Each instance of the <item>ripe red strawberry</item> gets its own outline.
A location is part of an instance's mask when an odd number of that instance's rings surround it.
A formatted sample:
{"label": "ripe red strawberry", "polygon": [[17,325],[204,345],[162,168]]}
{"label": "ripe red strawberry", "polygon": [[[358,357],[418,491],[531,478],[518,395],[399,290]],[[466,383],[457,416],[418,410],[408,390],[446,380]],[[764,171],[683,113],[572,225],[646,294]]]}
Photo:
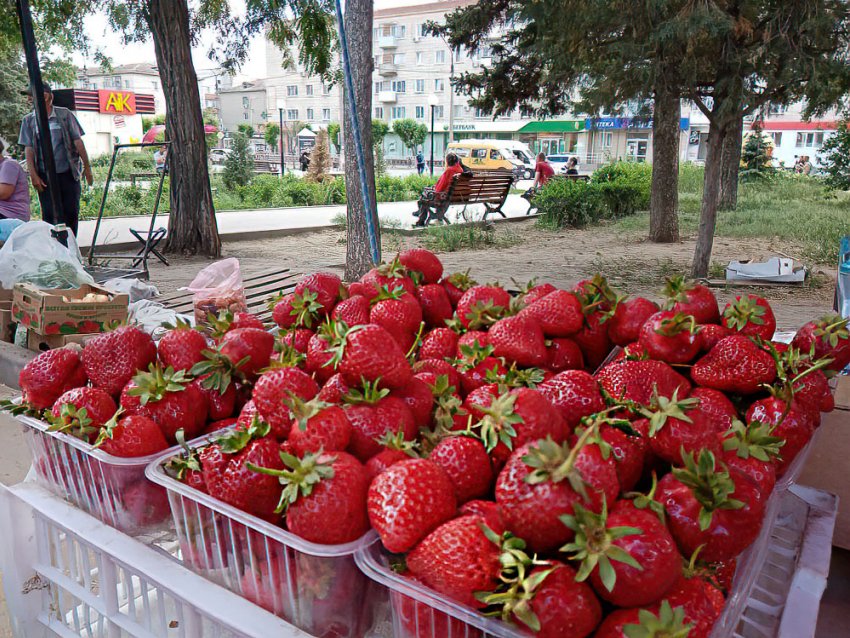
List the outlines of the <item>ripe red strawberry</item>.
{"label": "ripe red strawberry", "polygon": [[[636,608],[615,610],[605,618],[595,633],[595,638],[627,638],[638,634],[634,633],[642,628],[644,636],[692,636],[697,636],[692,623],[686,622],[685,616],[686,612],[684,606],[671,607],[669,600],[665,599],[659,605],[655,605],[650,609],[642,609]],[[700,638],[707,638],[709,629],[704,634],[700,634]],[[698,605],[698,609],[703,609],[704,605]],[[710,626],[714,624],[712,619]]]}
{"label": "ripe red strawberry", "polygon": [[684,398],[688,396],[691,387],[689,382],[666,363],[653,360],[635,361],[624,359],[610,363],[596,375],[599,385],[611,398],[628,400],[644,405],[649,405],[656,391],[661,396],[672,396],[673,392],[678,392],[678,396]]}
{"label": "ripe red strawberry", "polygon": [[751,394],[759,391],[762,385],[771,383],[776,378],[776,367],[772,356],[760,348],[747,337],[740,335],[734,335],[723,339],[707,354],[696,362],[691,371],[691,378],[699,385],[735,394]]}
{"label": "ripe red strawberry", "polygon": [[202,435],[210,434],[222,430],[226,429],[238,423],[238,418],[229,418],[210,422],[209,422],[203,431]]}
{"label": "ripe red strawberry", "polygon": [[274,344],[274,337],[268,332],[254,328],[241,328],[227,332],[222,339],[220,350],[221,354],[227,357],[234,364],[237,369],[250,378],[269,365]]}
{"label": "ripe red strawberry", "polygon": [[414,376],[410,379],[406,385],[393,391],[390,395],[401,399],[406,403],[410,410],[417,428],[426,428],[430,425],[431,413],[434,401],[434,396],[431,387],[424,381]]}
{"label": "ripe red strawberry", "polygon": [[379,474],[391,466],[402,461],[412,458],[411,455],[400,449],[386,448],[368,460],[365,465],[370,478],[372,479]]}
{"label": "ripe red strawberry", "polygon": [[429,284],[421,287],[417,290],[417,294],[422,310],[423,318],[427,326],[432,327],[442,327],[446,325],[446,322],[452,319],[454,311],[447,293],[444,287],[438,284]]}
{"label": "ripe red strawberry", "polygon": [[667,278],[662,294],[668,299],[668,306],[672,304],[671,310],[693,316],[698,324],[720,324],[720,316],[718,303],[714,294],[707,286],[693,282],[686,282],[682,276]]}
{"label": "ripe red strawberry", "polygon": [[[525,292],[521,296],[522,301],[527,305],[530,305],[552,292],[558,290],[556,287],[548,283],[545,283],[532,286]],[[532,281],[528,283],[531,285]]]}
{"label": "ripe red strawberry", "polygon": [[423,539],[407,556],[407,567],[430,587],[454,600],[477,609],[484,605],[474,597],[476,592],[494,590],[499,584],[499,576],[502,570],[499,558],[501,548],[490,540],[484,530],[488,523],[482,516],[466,515],[445,522]]}
{"label": "ripe red strawberry", "polygon": [[117,420],[109,420],[101,430],[95,445],[108,454],[120,457],[140,457],[155,454],[166,449],[169,445],[158,424],[146,417],[137,415],[130,415]]}
{"label": "ripe red strawberry", "polygon": [[466,436],[448,436],[439,442],[430,454],[429,459],[443,469],[455,487],[458,505],[473,499],[485,497],[491,490],[494,477],[490,459],[484,446],[479,440]]}
{"label": "ripe red strawberry", "polygon": [[422,319],[422,309],[414,295],[397,291],[384,291],[372,300],[372,307],[370,313],[370,323],[381,326],[395,338],[403,352],[407,352],[411,347],[414,334],[419,330]]}
{"label": "ripe red strawberry", "polygon": [[734,302],[729,303],[724,310],[722,318],[722,326],[731,329],[748,336],[757,336],[764,340],[772,340],[776,327],[776,321],[769,303],[764,299],[754,295],[750,295],[746,297],[737,296]]}
{"label": "ripe red strawberry", "polygon": [[811,355],[812,360],[816,361],[827,356],[833,360],[827,365],[827,369],[835,371],[842,371],[850,362],[850,330],[848,330],[848,319],[833,315],[827,315],[817,320],[806,323],[798,330],[792,342],[792,346],[800,350],[803,355]]}
{"label": "ripe red strawberry", "polygon": [[344,321],[348,326],[363,325],[369,323],[370,300],[363,296],[358,295],[342,300],[336,305],[331,314],[332,319]]}
{"label": "ripe red strawberry", "polygon": [[457,304],[456,313],[458,319],[463,327],[469,329],[486,329],[504,316],[510,306],[511,299],[509,294],[504,289],[493,286],[474,286],[465,292]]}
{"label": "ripe red strawberry", "polygon": [[411,275],[415,279],[420,279],[421,283],[426,284],[436,284],[439,282],[443,272],[443,266],[438,257],[432,252],[422,248],[410,248],[400,253],[398,259]]}
{"label": "ripe red strawberry", "polygon": [[561,290],[556,290],[530,304],[520,311],[519,316],[524,316],[534,319],[540,326],[547,337],[566,337],[574,334],[581,330],[584,318],[581,303],[575,295],[569,292]]}
{"label": "ripe red strawberry", "polygon": [[102,390],[96,388],[80,387],[66,392],[56,399],[51,411],[52,430],[62,431],[86,440],[92,441],[97,435],[99,430],[115,415],[117,407],[112,397]]}
{"label": "ripe red strawberry", "polygon": [[619,607],[634,607],[648,605],[659,599],[677,583],[682,572],[681,557],[672,535],[657,513],[648,508],[638,509],[632,501],[621,500],[609,511],[604,504],[601,514],[590,512],[577,503],[575,507],[575,514],[562,517],[562,522],[576,534],[574,540],[560,550],[570,554],[570,558],[580,562],[577,580],[582,581],[588,578],[596,594],[601,598]]}
{"label": "ripe red strawberry", "polygon": [[710,351],[721,339],[735,334],[735,332],[723,326],[715,324],[708,324],[699,326],[700,342],[701,349],[705,352]]}
{"label": "ripe red strawberry", "polygon": [[821,412],[831,412],[835,407],[835,402],[827,379],[822,370],[815,370],[807,371],[807,366],[803,365],[796,369],[801,371],[791,376],[794,392],[794,400],[805,413],[815,427],[821,425]]}
{"label": "ripe red strawberry", "polygon": [[711,597],[706,594],[708,588],[702,578],[688,578],[682,577],[674,588],[667,594],[665,598],[673,609],[684,609],[684,622],[691,626],[688,638],[708,638],[711,632],[719,613]]}
{"label": "ripe red strawberry", "polygon": [[484,518],[488,527],[497,534],[501,535],[506,529],[506,524],[500,508],[494,501],[473,500],[462,504],[459,508],[459,515],[477,515]]}
{"label": "ripe red strawberry", "polygon": [[750,478],[761,490],[765,497],[769,497],[776,483],[776,459],[781,456],[784,440],[773,434],[774,426],[753,420],[749,425],[744,425],[741,421],[735,420],[723,443],[722,461],[729,467],[737,469]]}
{"label": "ripe red strawberry", "polygon": [[570,432],[580,424],[582,418],[603,410],[605,405],[595,379],[589,373],[579,370],[572,370],[560,373],[539,385],[537,389],[544,397],[558,409]]}
{"label": "ripe red strawberry", "polygon": [[551,339],[547,348],[547,357],[546,368],[554,373],[561,372],[567,370],[582,370],[584,366],[583,356],[580,348],[572,339],[566,338]]}
{"label": "ripe red strawberry", "polygon": [[573,292],[577,295],[583,306],[595,308],[603,312],[607,312],[613,309],[614,305],[617,301],[618,297],[617,293],[610,287],[605,277],[598,273],[590,280],[583,280],[577,283],[573,288]]}
{"label": "ripe red strawberry", "polygon": [[344,410],[340,406],[325,404],[317,400],[304,401],[296,397],[291,399],[291,411],[293,419],[293,423],[288,440],[296,456],[302,457],[308,452],[317,453],[322,450],[326,452],[343,451],[348,447],[351,439],[352,427]]}
{"label": "ripe red strawberry", "polygon": [[177,431],[182,429],[187,440],[197,437],[204,428],[208,414],[208,402],[205,394],[198,385],[190,381],[183,371],[176,372],[172,369],[163,369],[160,364],[152,364],[148,372],[140,372],[126,385],[121,395],[120,404],[126,413],[147,417],[158,424],[169,443],[173,444],[176,440]]}
{"label": "ripe red strawberry", "polygon": [[458,393],[461,388],[461,378],[459,372],[450,364],[444,360],[422,358],[413,365],[413,372],[417,375],[425,373],[433,373],[436,377],[443,376],[448,376],[448,385],[454,387]]}
{"label": "ripe red strawberry", "polygon": [[364,381],[374,383],[380,379],[381,386],[392,389],[404,386],[412,375],[410,365],[401,349],[388,331],[378,325],[367,325],[350,328],[335,338],[330,347],[344,379],[352,386]]}
{"label": "ripe red strawberry", "polygon": [[718,435],[722,436],[728,431],[732,424],[732,422],[738,418],[737,410],[727,396],[721,392],[710,388],[696,387],[690,393],[690,397],[699,399],[699,407],[702,411],[711,415],[713,425],[716,427]]}
{"label": "ripe red strawberry", "polygon": [[386,396],[386,391],[378,391],[372,386],[364,389],[362,402],[347,406],[345,411],[351,424],[352,432],[349,451],[364,463],[385,448],[378,440],[388,434],[403,433],[402,439],[412,441],[418,432],[413,414],[404,400],[393,396]]}
{"label": "ripe red strawberry", "polygon": [[321,401],[338,405],[342,403],[344,396],[350,392],[350,386],[344,380],[341,374],[334,374],[323,386],[316,397]]}
{"label": "ripe red strawberry", "polygon": [[544,336],[540,326],[533,318],[521,315],[503,318],[493,324],[488,333],[488,344],[494,347],[493,355],[525,367],[532,367],[545,365],[547,358],[547,354]]}
{"label": "ripe red strawberry", "polygon": [[205,395],[207,399],[208,413],[208,420],[217,421],[230,418],[234,414],[238,397],[238,392],[235,384],[230,384],[222,391],[212,386],[208,388],[204,386],[204,381],[209,377],[201,377],[191,383],[197,386]]}
{"label": "ripe red strawberry", "polygon": [[580,331],[573,335],[572,339],[578,344],[582,351],[587,370],[596,370],[606,359],[612,348],[612,344],[608,336],[607,327],[604,321],[607,316],[601,312],[591,312],[585,315],[585,322]]}
{"label": "ripe red strawberry", "polygon": [[703,451],[696,462],[690,454],[684,458],[684,468],[676,469],[662,478],[658,485],[657,500],[664,505],[669,515],[668,525],[683,555],[691,555],[701,547],[699,556],[706,561],[724,561],[735,557],[753,542],[758,535],[764,518],[766,497],[754,483],[736,469],[722,467],[711,452]]}
{"label": "ripe red strawberry", "polygon": [[388,264],[382,264],[366,273],[361,279],[363,286],[363,290],[361,294],[371,300],[379,294],[385,287],[392,291],[398,287],[402,287],[404,291],[415,295],[415,285],[412,279],[409,277],[405,268],[397,258],[396,260]]}
{"label": "ripe red strawberry", "polygon": [[314,334],[311,330],[300,328],[292,329],[281,335],[281,342],[286,345],[292,348],[297,352],[306,355],[310,340]]}
{"label": "ripe red strawberry", "polygon": [[19,375],[19,385],[24,394],[25,401],[36,409],[50,408],[61,395],[69,390],[86,385],[87,380],[86,373],[80,360],[79,345],[72,347],[66,347],[49,350],[40,354],[25,365]]}
{"label": "ripe red strawberry", "polygon": [[126,385],[138,371],[145,371],[157,358],[157,348],[151,336],[136,326],[120,326],[114,331],[96,336],[87,342],[81,357],[86,374],[94,386],[102,389],[113,396],[118,396]]}
{"label": "ripe red strawberry", "polygon": [[213,316],[210,312],[208,324],[214,341],[218,344],[224,335],[229,331],[242,328],[252,328],[264,330],[265,327],[260,319],[254,315],[248,312],[237,312],[235,314],[228,310],[222,310],[217,317]]}
{"label": "ripe red strawberry", "polygon": [[507,369],[501,359],[491,356],[493,352],[493,346],[489,345],[485,347],[469,346],[460,346],[462,355],[457,369],[460,374],[460,382],[464,393],[468,394],[477,388],[492,382],[495,378],[505,376]]}
{"label": "ripe red strawberry", "polygon": [[774,428],[770,434],[785,441],[780,450],[780,458],[776,463],[776,473],[780,477],[793,460],[812,438],[814,429],[813,425],[802,410],[793,402],[789,408],[785,400],[773,397],[754,402],[746,414],[746,422],[758,421]]}
{"label": "ripe red strawberry", "polygon": [[640,343],[636,342],[627,345],[619,352],[615,358],[615,362],[624,359],[635,361],[641,361],[650,359],[645,349]]}
{"label": "ripe red strawberry", "polygon": [[324,324],[311,338],[308,344],[305,366],[308,373],[313,374],[319,384],[325,383],[338,372],[338,366],[334,358],[334,354],[330,349],[331,343],[335,338],[336,330],[348,330],[344,323]]}
{"label": "ripe red strawberry", "polygon": [[709,450],[718,458],[720,451],[720,439],[717,426],[711,414],[702,410],[699,406],[699,400],[691,398],[679,399],[675,392],[670,398],[659,395],[655,396],[650,408],[644,409],[643,413],[650,421],[648,430],[649,442],[654,453],[661,458],[675,465],[681,465],[686,454],[699,454],[701,450]]}
{"label": "ripe red strawberry", "polygon": [[444,359],[455,358],[458,345],[458,335],[453,330],[443,327],[439,327],[433,329],[424,336],[419,352],[419,359]]}
{"label": "ripe red strawberry", "polygon": [[317,301],[317,294],[306,290],[303,294],[289,293],[282,296],[274,306],[272,316],[274,323],[282,329],[287,329],[295,327],[301,327],[312,328],[320,323],[323,309],[322,304]]}
{"label": "ripe red strawberry", "polygon": [[612,317],[606,322],[609,336],[612,342],[616,345],[623,347],[638,340],[641,328],[646,321],[659,310],[658,304],[641,297],[637,297],[618,303]]}
{"label": "ripe red strawberry", "polygon": [[[560,445],[550,440],[541,440],[516,448],[496,481],[495,495],[510,530],[523,537],[531,551],[540,553],[552,550],[571,540],[575,534],[560,521],[559,516],[573,514],[576,502],[593,512],[601,512],[603,502],[614,503],[619,492],[619,484],[613,458],[604,459],[598,445],[589,443],[581,446],[577,453],[572,455],[569,445]],[[584,494],[577,490],[578,485]]]}
{"label": "ripe red strawberry", "polygon": [[464,273],[454,273],[442,278],[439,282],[446,290],[453,307],[457,307],[460,300],[465,292],[478,283],[469,277],[469,269]]}
{"label": "ripe red strawberry", "polygon": [[440,525],[454,516],[457,508],[454,486],[441,468],[431,461],[424,459],[411,459],[393,465],[373,479],[368,494],[368,512],[371,525],[378,533],[384,546],[391,552],[399,553],[408,551]]}
{"label": "ripe red strawberry", "polygon": [[315,295],[315,301],[321,306],[323,314],[329,314],[333,309],[335,303],[339,297],[342,286],[341,279],[337,275],[327,272],[318,272],[303,277],[296,286],[295,290],[295,294],[303,297],[307,290]]}
{"label": "ripe red strawberry", "polygon": [[644,347],[651,358],[674,364],[681,364],[688,363],[696,357],[701,348],[701,338],[693,316],[667,311],[661,311],[651,316],[644,324],[640,331],[639,342]]}
{"label": "ripe red strawberry", "polygon": [[472,347],[474,346],[485,347],[489,345],[489,336],[487,332],[479,330],[470,330],[459,336],[457,344],[457,348],[456,357],[463,357],[462,345]]}
{"label": "ripe red strawberry", "polygon": [[259,415],[262,420],[271,425],[271,435],[280,440],[286,439],[289,435],[292,424],[291,406],[293,397],[306,401],[313,399],[319,392],[319,388],[317,384],[309,375],[297,368],[291,367],[283,367],[270,370],[261,375],[254,388],[252,399]]}
{"label": "ripe red strawberry", "polygon": [[205,359],[203,352],[211,349],[205,337],[199,332],[190,327],[186,322],[178,321],[175,328],[170,330],[163,335],[158,344],[158,350],[159,358],[166,367],[171,367],[176,371],[183,370],[187,372],[196,364]]}
{"label": "ripe red strawberry", "polygon": [[649,451],[649,444],[643,436],[628,434],[616,427],[604,424],[599,429],[600,438],[611,447],[611,453],[614,460],[620,487],[620,491],[624,493],[633,490],[642,476],[645,462]]}

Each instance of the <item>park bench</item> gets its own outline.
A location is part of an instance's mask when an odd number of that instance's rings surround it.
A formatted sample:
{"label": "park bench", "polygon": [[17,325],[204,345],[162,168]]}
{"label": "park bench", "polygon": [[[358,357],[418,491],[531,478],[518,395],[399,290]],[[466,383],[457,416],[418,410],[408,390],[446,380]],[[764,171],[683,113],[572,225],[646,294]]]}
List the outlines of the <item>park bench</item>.
{"label": "park bench", "polygon": [[[532,187],[520,196],[529,203],[529,207],[525,215],[529,215],[538,209],[534,201],[534,199],[542,187]],[[590,177],[586,175],[571,175],[561,174],[553,177],[565,178],[577,182],[582,182],[586,183],[590,181]]]}
{"label": "park bench", "polygon": [[160,174],[156,172],[150,173],[147,172],[143,173],[134,173],[129,176],[131,184],[134,188],[136,185],[136,180],[151,180],[160,178]]}
{"label": "park bench", "polygon": [[446,216],[448,209],[452,206],[463,206],[461,216],[467,221],[471,221],[466,213],[468,205],[477,204],[484,204],[485,211],[482,219],[486,220],[488,215],[497,213],[506,217],[502,209],[514,181],[513,175],[506,173],[474,173],[466,172],[453,176],[451,185],[444,195],[430,191],[424,192],[418,203],[428,209],[428,216],[424,223],[434,220],[439,220],[446,224],[450,223]]}

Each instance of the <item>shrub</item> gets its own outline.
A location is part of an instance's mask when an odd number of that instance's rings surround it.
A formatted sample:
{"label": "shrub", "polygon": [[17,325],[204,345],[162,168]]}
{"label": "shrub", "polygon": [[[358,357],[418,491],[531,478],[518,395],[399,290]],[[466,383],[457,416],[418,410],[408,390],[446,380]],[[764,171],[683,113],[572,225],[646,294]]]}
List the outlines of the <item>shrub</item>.
{"label": "shrub", "polygon": [[651,164],[619,161],[605,165],[593,173],[592,182],[600,187],[600,192],[610,212],[611,216],[616,218],[631,215],[640,210],[648,210],[650,203],[650,192],[652,172]]}
{"label": "shrub", "polygon": [[600,219],[605,216],[607,210],[598,185],[557,177],[549,180],[546,186],[542,188],[536,196],[534,201],[542,215],[539,224],[550,228],[583,227]]}

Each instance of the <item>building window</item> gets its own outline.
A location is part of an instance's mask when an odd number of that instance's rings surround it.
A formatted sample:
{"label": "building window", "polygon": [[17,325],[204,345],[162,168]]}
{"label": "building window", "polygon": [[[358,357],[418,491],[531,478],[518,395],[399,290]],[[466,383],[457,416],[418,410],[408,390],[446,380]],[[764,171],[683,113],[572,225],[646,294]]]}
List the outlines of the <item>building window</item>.
{"label": "building window", "polygon": [[314,118],[314,111],[311,107],[306,110],[306,119],[311,122]]}
{"label": "building window", "polygon": [[392,119],[401,119],[405,118],[405,114],[406,110],[405,107],[392,107]]}
{"label": "building window", "polygon": [[439,50],[435,52],[435,63],[438,64],[444,64],[446,61],[446,52],[443,50]]}
{"label": "building window", "polygon": [[613,144],[613,134],[609,132],[603,134],[603,140],[602,144],[603,148],[610,148]]}
{"label": "building window", "polygon": [[383,108],[381,107],[376,107],[374,110],[374,115],[375,119],[382,120],[384,116],[383,113]]}
{"label": "building window", "polygon": [[392,33],[395,37],[400,38],[404,38],[406,34],[406,25],[399,25],[394,27]]}
{"label": "building window", "polygon": [[421,65],[423,64],[424,54],[421,52],[417,52],[416,55],[416,63],[417,65]]}
{"label": "building window", "polygon": [[771,132],[770,135],[774,141],[774,145],[778,147],[781,146],[782,133],[780,132]]}
{"label": "building window", "polygon": [[158,88],[158,82],[156,81],[152,81],[152,88],[155,90],[159,89]]}
{"label": "building window", "polygon": [[426,36],[425,29],[425,25],[424,23],[420,23],[415,26],[416,32],[416,36],[419,37],[424,37]]}
{"label": "building window", "polygon": [[382,82],[376,82],[374,83],[375,87],[375,94],[377,95],[382,89]]}
{"label": "building window", "polygon": [[817,132],[815,135],[815,146],[817,147],[821,147],[823,143],[824,139],[824,132]]}
{"label": "building window", "polygon": [[323,83],[322,88],[322,92],[325,96],[329,95],[331,91],[331,87],[328,85],[324,85]]}
{"label": "building window", "polygon": [[424,93],[425,91],[425,80],[423,79],[419,79],[415,81],[415,91],[418,93]]}
{"label": "building window", "polygon": [[130,80],[125,80],[124,84],[125,88],[131,88],[131,84]]}
{"label": "building window", "polygon": [[454,118],[458,118],[462,117],[463,113],[463,106],[461,105],[454,105]]}
{"label": "building window", "polygon": [[327,108],[324,108],[322,116],[323,120],[329,121],[331,118],[331,109]]}
{"label": "building window", "polygon": [[443,92],[445,89],[445,79],[441,79],[437,78],[439,79],[435,79],[435,92]]}
{"label": "building window", "polygon": [[405,81],[393,81],[392,84],[392,90],[397,92],[400,93],[404,93],[405,91],[405,85],[406,85]]}
{"label": "building window", "polygon": [[249,114],[248,112],[244,112],[243,114],[243,118],[244,120],[248,120],[249,118]]}
{"label": "building window", "polygon": [[288,109],[287,112],[287,119],[293,121],[297,121],[299,118],[299,113],[298,109]]}
{"label": "building window", "polygon": [[373,30],[373,38],[376,42],[380,37],[381,33],[381,31],[380,27],[375,27]]}
{"label": "building window", "polygon": [[297,85],[291,85],[287,86],[287,96],[291,96],[290,97],[299,95],[298,94],[298,89]]}
{"label": "building window", "polygon": [[488,117],[488,114],[483,110],[479,108],[478,107],[475,111],[475,117],[478,118],[484,118]]}
{"label": "building window", "polygon": [[305,90],[305,94],[308,96],[313,96],[313,86],[311,85],[306,85]]}
{"label": "building window", "polygon": [[443,119],[444,117],[444,106],[440,105],[435,107],[435,117],[439,119]]}
{"label": "building window", "polygon": [[242,102],[243,108],[248,108],[249,106],[249,101],[248,97],[244,97],[243,95]]}
{"label": "building window", "polygon": [[392,59],[392,62],[397,65],[403,65],[405,61],[405,55],[403,54],[395,54]]}
{"label": "building window", "polygon": [[424,112],[425,110],[423,106],[416,106],[415,109],[415,115],[416,119],[424,119]]}
{"label": "building window", "polygon": [[824,132],[820,131],[821,132],[810,132],[806,133],[802,132],[798,132],[796,136],[796,147],[818,147],[822,146],[824,138]]}

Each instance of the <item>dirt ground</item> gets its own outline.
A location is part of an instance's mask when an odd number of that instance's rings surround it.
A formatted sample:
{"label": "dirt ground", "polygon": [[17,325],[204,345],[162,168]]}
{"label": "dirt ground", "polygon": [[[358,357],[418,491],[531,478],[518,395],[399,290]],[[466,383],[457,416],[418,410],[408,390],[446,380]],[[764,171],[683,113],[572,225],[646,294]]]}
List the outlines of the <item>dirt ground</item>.
{"label": "dirt ground", "polygon": [[[689,239],[675,244],[655,244],[601,226],[586,230],[551,231],[539,229],[530,221],[497,225],[496,237],[508,237],[520,243],[509,247],[439,253],[448,272],[471,270],[471,277],[482,283],[498,281],[503,285],[511,285],[513,280],[523,283],[533,278],[561,287],[569,287],[581,279],[602,271],[612,284],[631,294],[657,299],[665,275],[687,273],[694,250],[694,241]],[[332,270],[342,275],[345,258],[345,234],[337,229],[306,234],[226,243],[223,248],[223,257],[238,257],[245,272],[255,272],[282,265],[295,271],[307,273],[320,269]],[[754,291],[772,302],[780,329],[791,330],[832,308],[835,274],[826,268],[814,266],[813,284],[791,288],[716,288],[715,292],[722,303],[745,290]],[[170,267],[151,262],[151,281],[165,294],[189,283],[196,273],[210,262],[206,258],[175,256]],[[733,259],[765,259],[778,253],[761,241],[717,238],[715,242],[713,276],[722,279],[721,265]],[[384,258],[389,258],[401,248],[421,245],[421,238],[384,233]],[[793,246],[779,249],[793,257]]]}

